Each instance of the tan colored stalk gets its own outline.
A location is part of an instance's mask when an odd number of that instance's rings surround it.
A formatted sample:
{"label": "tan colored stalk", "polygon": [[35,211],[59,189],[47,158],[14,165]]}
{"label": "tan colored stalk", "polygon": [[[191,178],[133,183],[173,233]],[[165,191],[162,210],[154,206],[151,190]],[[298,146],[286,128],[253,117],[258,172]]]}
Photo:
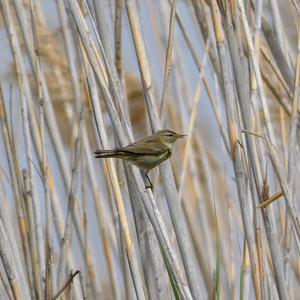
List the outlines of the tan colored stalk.
{"label": "tan colored stalk", "polygon": [[40,100],[40,127],[41,149],[42,154],[41,165],[41,170],[43,178],[43,184],[44,190],[45,200],[46,230],[46,246],[45,253],[45,284],[44,295],[46,300],[50,300],[53,294],[53,288],[52,281],[53,283],[52,272],[52,245],[53,241],[52,232],[52,221],[51,204],[49,187],[48,174],[48,161],[46,151],[45,132],[44,107],[44,101],[42,91],[40,75],[41,71],[40,66],[39,47],[36,29],[37,27],[35,16],[36,14],[35,8],[32,0],[30,2],[30,8],[31,18],[33,33],[33,42],[35,46],[35,61],[37,85],[38,92],[38,96]]}
{"label": "tan colored stalk", "polygon": [[20,97],[24,139],[25,139],[26,157],[28,168],[30,187],[31,196],[33,208],[33,215],[31,231],[32,238],[36,243],[34,246],[37,254],[35,262],[35,268],[36,272],[35,277],[36,281],[35,281],[37,293],[40,297],[42,292],[41,281],[41,270],[44,270],[42,261],[44,249],[42,241],[42,230],[40,220],[40,205],[36,188],[35,174],[32,159],[33,152],[32,151],[32,140],[30,132],[28,108],[30,100],[30,96],[28,88],[26,85],[25,70],[22,59],[19,42],[13,23],[10,5],[7,0],[3,0],[2,2],[7,30],[10,36],[10,41],[13,52],[19,88],[20,93]]}
{"label": "tan colored stalk", "polygon": [[173,0],[171,8],[169,30],[168,41],[166,55],[165,62],[164,75],[164,79],[163,90],[161,99],[159,112],[160,118],[162,118],[165,108],[167,99],[168,91],[168,86],[170,73],[172,66],[173,57],[174,37],[175,18],[176,14],[176,4],[177,0]]}
{"label": "tan colored stalk", "polygon": [[[203,296],[198,278],[198,267],[195,263],[195,257],[192,245],[188,232],[187,226],[179,202],[173,175],[170,164],[167,162],[160,167],[160,168],[169,210],[176,235],[181,255],[185,269],[187,278],[193,297],[198,298]],[[152,86],[152,81],[150,73],[150,69],[142,33],[140,29],[140,25],[135,1],[130,0],[125,2],[135,48],[146,99],[145,98],[151,126],[154,132],[160,128],[160,124],[158,116],[157,107],[154,101]]]}
{"label": "tan colored stalk", "polygon": [[122,73],[122,19],[123,5],[123,0],[115,0],[115,20],[114,24],[115,42],[115,61],[116,69],[118,73],[119,77],[121,77]]}
{"label": "tan colored stalk", "polygon": [[185,177],[186,171],[189,155],[193,133],[195,122],[196,114],[201,93],[202,87],[202,83],[204,75],[205,66],[209,49],[209,42],[207,42],[205,51],[202,64],[201,67],[201,71],[199,75],[199,81],[194,97],[194,101],[193,105],[189,122],[188,131],[187,133],[188,137],[185,146],[184,154],[184,158],[179,183],[179,190],[178,195],[180,203],[182,201],[182,197],[183,189],[185,185]]}
{"label": "tan colored stalk", "polygon": [[[146,298],[144,287],[143,278],[142,274],[140,274],[141,270],[139,269],[138,264],[137,250],[136,250],[132,240],[130,229],[127,218],[127,216],[120,187],[116,172],[116,170],[112,159],[108,159],[106,162],[106,166],[108,170],[109,179],[113,190],[115,202],[120,220],[120,224],[122,235],[124,239],[126,246],[126,252],[131,269],[133,278],[133,282],[137,296],[141,299]],[[105,141],[101,140],[102,147],[106,149],[110,148],[107,142],[106,133],[103,131],[104,125],[101,123],[102,133],[100,136]],[[97,122],[101,122],[102,119],[100,115],[100,111],[99,104],[95,101],[93,104],[94,110],[98,112],[96,115],[97,119]],[[93,102],[95,100],[92,98]]]}
{"label": "tan colored stalk", "polygon": [[250,256],[253,283],[255,290],[256,299],[261,299],[261,293],[259,273],[259,265],[255,242],[255,238],[251,220],[248,213],[247,183],[244,171],[242,152],[238,143],[238,134],[236,124],[236,113],[237,113],[234,102],[234,91],[230,81],[229,66],[226,56],[226,49],[224,43],[225,39],[223,31],[219,8],[215,0],[210,1],[216,40],[218,48],[224,92],[225,104],[227,120],[227,128],[229,137],[231,158],[234,166],[235,173],[238,192],[242,212],[244,229]]}

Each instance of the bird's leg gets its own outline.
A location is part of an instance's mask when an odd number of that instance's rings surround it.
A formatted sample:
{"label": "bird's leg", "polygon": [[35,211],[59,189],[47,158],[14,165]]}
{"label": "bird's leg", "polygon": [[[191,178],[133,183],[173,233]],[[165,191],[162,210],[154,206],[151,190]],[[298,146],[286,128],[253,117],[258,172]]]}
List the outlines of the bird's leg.
{"label": "bird's leg", "polygon": [[153,186],[151,181],[150,178],[149,179],[147,172],[145,175],[148,181],[149,185],[144,186],[147,188],[145,189],[150,188],[152,190],[153,190]]}
{"label": "bird's leg", "polygon": [[145,177],[147,180],[148,182],[149,183],[145,184],[145,188],[147,188],[145,189],[150,188],[152,191],[153,187],[152,183],[149,177],[148,176],[147,172],[143,171],[141,172],[144,178]]}

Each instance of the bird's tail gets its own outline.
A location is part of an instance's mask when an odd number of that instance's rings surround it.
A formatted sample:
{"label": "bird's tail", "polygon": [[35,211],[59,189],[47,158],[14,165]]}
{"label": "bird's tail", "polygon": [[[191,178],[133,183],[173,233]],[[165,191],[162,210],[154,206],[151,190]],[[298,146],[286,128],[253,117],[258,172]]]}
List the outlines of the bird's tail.
{"label": "bird's tail", "polygon": [[94,151],[95,157],[96,158],[110,158],[114,157],[117,158],[121,156],[122,155],[120,150],[116,149],[111,149],[113,150],[98,150]]}

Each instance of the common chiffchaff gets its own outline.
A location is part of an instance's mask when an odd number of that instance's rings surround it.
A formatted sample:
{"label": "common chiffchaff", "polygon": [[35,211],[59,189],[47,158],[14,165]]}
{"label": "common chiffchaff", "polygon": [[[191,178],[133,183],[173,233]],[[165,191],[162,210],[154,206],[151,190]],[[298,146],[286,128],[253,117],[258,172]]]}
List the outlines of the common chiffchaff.
{"label": "common chiffchaff", "polygon": [[137,166],[148,179],[152,189],[152,185],[147,175],[149,171],[170,157],[172,153],[172,148],[176,140],[185,137],[185,135],[178,134],[170,130],[163,129],[159,131],[152,135],[148,136],[143,139],[120,148],[116,148],[111,150],[96,150],[94,153],[96,158],[119,158],[128,161]]}

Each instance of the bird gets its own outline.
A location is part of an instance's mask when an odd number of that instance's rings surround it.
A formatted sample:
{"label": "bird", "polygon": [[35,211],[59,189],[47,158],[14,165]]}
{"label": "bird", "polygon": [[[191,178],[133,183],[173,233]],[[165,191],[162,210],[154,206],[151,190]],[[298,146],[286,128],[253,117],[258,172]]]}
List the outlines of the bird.
{"label": "bird", "polygon": [[139,168],[143,175],[145,175],[151,186],[146,186],[146,188],[150,187],[152,190],[153,186],[148,176],[148,172],[169,158],[172,154],[172,149],[174,144],[177,140],[185,137],[186,135],[182,134],[178,134],[173,131],[167,129],[163,129],[158,131],[154,134],[146,137],[138,141],[132,143],[124,147],[117,148],[109,150],[98,150],[94,151],[95,158],[119,158],[129,162]]}

